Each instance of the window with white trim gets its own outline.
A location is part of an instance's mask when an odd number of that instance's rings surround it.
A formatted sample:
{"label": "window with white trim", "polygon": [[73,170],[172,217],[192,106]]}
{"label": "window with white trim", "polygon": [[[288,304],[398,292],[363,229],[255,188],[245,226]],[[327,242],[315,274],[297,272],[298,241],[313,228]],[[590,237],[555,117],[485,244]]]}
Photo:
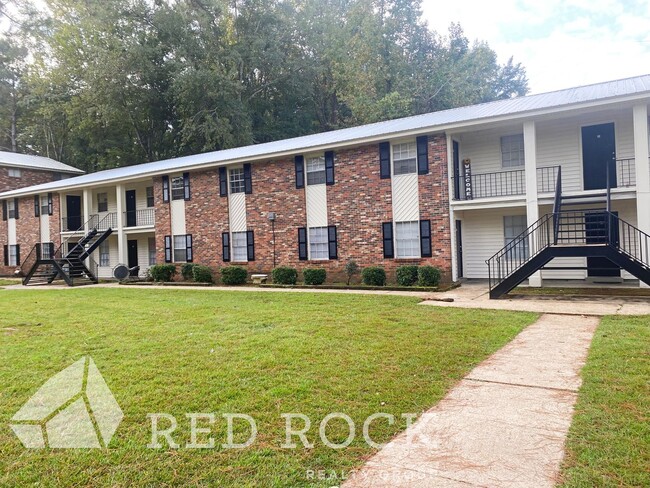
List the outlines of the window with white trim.
{"label": "window with white trim", "polygon": [[110,266],[110,249],[108,240],[104,240],[99,247],[99,266],[106,267]]}
{"label": "window with white trim", "polygon": [[232,241],[231,245],[232,249],[232,261],[237,262],[248,262],[247,243],[247,232],[243,231],[244,232],[232,232]]}
{"label": "window with white trim", "polygon": [[146,206],[149,208],[154,207],[154,190],[153,186],[148,186],[150,187],[146,187]]}
{"label": "window with white trim", "polygon": [[8,176],[10,177],[17,178],[21,178],[22,176],[22,170],[17,168],[9,168],[8,171]]}
{"label": "window with white trim", "polygon": [[8,248],[8,265],[11,266],[17,266],[18,264],[17,260],[18,250],[18,246],[16,245],[9,245]]}
{"label": "window with white trim", "polygon": [[[527,218],[524,214],[517,216],[504,216],[504,245],[508,246],[510,244],[520,235],[526,231],[527,227]],[[529,253],[529,246],[528,239],[523,239],[515,244],[506,251],[506,255],[508,259],[520,261],[528,259]]]}
{"label": "window with white trim", "polygon": [[419,221],[413,221],[409,222],[395,222],[395,234],[396,256],[398,258],[420,258],[420,246]]}
{"label": "window with white trim", "polygon": [[10,219],[14,219],[16,216],[15,200],[11,199],[7,201],[7,217]]}
{"label": "window with white trim", "polygon": [[501,140],[502,167],[506,168],[523,166],[525,164],[524,155],[524,139],[523,134],[514,134],[516,135],[502,136]]}
{"label": "window with white trim", "polygon": [[328,234],[328,227],[313,227],[308,229],[309,249],[309,258],[312,260],[325,260],[329,259]]}
{"label": "window with white trim", "polygon": [[98,212],[107,212],[108,210],[108,194],[104,192],[102,193],[98,193],[97,196]]}
{"label": "window with white trim", "polygon": [[397,144],[392,145],[394,174],[396,175],[411,174],[415,174],[417,171],[417,148],[415,142],[411,142],[407,143]]}
{"label": "window with white trim", "polygon": [[40,199],[40,207],[41,207],[40,211],[40,215],[44,216],[45,215],[49,215],[49,200],[48,196],[41,196]]}
{"label": "window with white trim", "polygon": [[148,240],[148,263],[151,267],[152,266],[156,264],[156,247],[155,238],[153,237],[149,237]]}
{"label": "window with white trim", "polygon": [[185,195],[184,188],[184,180],[182,176],[171,177],[171,194],[172,200],[183,200]]}
{"label": "window with white trim", "polygon": [[234,168],[229,170],[230,192],[232,194],[237,193],[241,193],[245,192],[244,172],[243,168]]}
{"label": "window with white trim", "polygon": [[326,175],[325,160],[324,156],[308,158],[306,162],[307,184],[311,185],[326,184]]}
{"label": "window with white trim", "polygon": [[173,244],[174,262],[186,262],[187,258],[187,239],[186,235],[174,235],[173,238]]}

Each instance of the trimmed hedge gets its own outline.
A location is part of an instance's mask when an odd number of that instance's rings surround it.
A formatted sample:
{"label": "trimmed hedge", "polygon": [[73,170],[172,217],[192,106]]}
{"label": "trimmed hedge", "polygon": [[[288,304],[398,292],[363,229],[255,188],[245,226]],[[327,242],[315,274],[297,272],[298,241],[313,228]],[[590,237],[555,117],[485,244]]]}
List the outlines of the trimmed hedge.
{"label": "trimmed hedge", "polygon": [[417,283],[418,279],[418,265],[405,265],[397,268],[396,273],[396,280],[399,285],[404,286],[412,286]]}
{"label": "trimmed hedge", "polygon": [[362,280],[365,285],[374,286],[385,286],[386,282],[386,273],[383,267],[373,266],[362,269]]}
{"label": "trimmed hedge", "polygon": [[228,266],[221,269],[221,280],[223,284],[228,285],[241,285],[246,283],[247,279],[247,270],[240,266]]}
{"label": "trimmed hedge", "polygon": [[195,265],[191,268],[192,270],[192,276],[194,281],[198,283],[213,283],[213,279],[212,270],[207,266],[199,265]]}
{"label": "trimmed hedge", "polygon": [[303,272],[304,281],[305,285],[321,285],[325,282],[326,278],[326,270],[321,268],[305,268]]}
{"label": "trimmed hedge", "polygon": [[431,266],[421,266],[418,270],[418,285],[425,287],[436,287],[439,285],[441,278],[441,272],[439,268]]}
{"label": "trimmed hedge", "polygon": [[295,285],[297,281],[297,269],[290,267],[278,267],[272,270],[272,274],[273,282],[276,284]]}
{"label": "trimmed hedge", "polygon": [[172,281],[177,272],[175,265],[171,264],[162,264],[158,265],[155,265],[149,268],[149,272],[151,277],[154,281],[163,282],[168,282]]}
{"label": "trimmed hedge", "polygon": [[181,266],[181,274],[183,278],[184,279],[188,281],[193,280],[193,268],[198,265],[191,263],[186,263]]}

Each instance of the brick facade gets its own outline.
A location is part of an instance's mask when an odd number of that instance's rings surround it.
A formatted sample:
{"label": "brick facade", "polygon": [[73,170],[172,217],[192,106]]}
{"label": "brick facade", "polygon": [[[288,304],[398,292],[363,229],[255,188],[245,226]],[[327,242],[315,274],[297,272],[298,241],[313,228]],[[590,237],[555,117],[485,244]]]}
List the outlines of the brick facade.
{"label": "brick facade", "polygon": [[9,176],[9,170],[12,167],[0,166],[0,193],[3,192],[54,181],[61,178],[59,174],[51,171],[45,171],[23,168],[18,168],[21,172],[21,177],[19,178]]}

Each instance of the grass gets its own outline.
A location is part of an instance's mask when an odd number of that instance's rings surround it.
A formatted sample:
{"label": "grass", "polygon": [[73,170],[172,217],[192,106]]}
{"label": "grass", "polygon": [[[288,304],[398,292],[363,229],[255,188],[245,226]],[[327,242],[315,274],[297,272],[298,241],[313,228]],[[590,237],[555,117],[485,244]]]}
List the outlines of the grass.
{"label": "grass", "polygon": [[563,487],[620,487],[624,486],[645,487],[650,486],[650,323],[648,317],[617,317],[605,317],[595,334],[586,365],[582,373],[584,382],[580,391],[574,419],[569,433],[566,456],[563,468]]}
{"label": "grass", "polygon": [[[309,480],[307,470],[342,474],[359,465],[373,452],[360,435],[362,423],[372,413],[385,412],[398,417],[393,425],[377,420],[370,432],[376,442],[384,442],[405,428],[401,413],[420,413],[436,403],[471,368],[506,343],[537,316],[533,314],[423,307],[412,297],[296,293],[196,291],[179,289],[157,290],[127,288],[36,291],[3,291],[0,295],[0,317],[0,404],[0,487],[45,484],[66,486],[189,485],[290,487],[337,485],[338,480]],[[14,413],[47,379],[86,354],[92,357],[126,415],[106,450],[25,450],[7,426]],[[184,449],[189,436],[188,412],[213,412],[217,418],[211,434],[219,445],[225,441],[224,412],[246,413],[256,419],[258,431],[256,442],[247,449]],[[336,450],[324,446],[317,433],[320,421],[330,412],[346,412],[357,423],[357,436],[348,448]],[[173,436],[182,449],[147,449],[151,436],[150,411],[174,414],[180,426]],[[313,423],[307,436],[315,445],[313,449],[282,449],[285,425],[280,413],[305,413]],[[340,442],[348,435],[341,422],[333,421],[326,432],[333,442]],[[246,440],[246,432],[238,431],[235,440]]]}
{"label": "grass", "polygon": [[21,283],[21,280],[19,279],[4,278],[0,278],[0,286],[6,286],[15,285]]}

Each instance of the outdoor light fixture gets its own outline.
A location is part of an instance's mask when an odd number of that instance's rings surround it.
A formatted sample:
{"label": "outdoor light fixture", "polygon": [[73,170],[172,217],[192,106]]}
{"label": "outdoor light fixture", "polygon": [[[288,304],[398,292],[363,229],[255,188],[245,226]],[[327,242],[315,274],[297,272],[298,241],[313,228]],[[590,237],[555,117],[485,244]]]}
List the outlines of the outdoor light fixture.
{"label": "outdoor light fixture", "polygon": [[267,215],[268,219],[272,222],[274,222],[276,219],[276,213],[274,212],[268,212]]}

